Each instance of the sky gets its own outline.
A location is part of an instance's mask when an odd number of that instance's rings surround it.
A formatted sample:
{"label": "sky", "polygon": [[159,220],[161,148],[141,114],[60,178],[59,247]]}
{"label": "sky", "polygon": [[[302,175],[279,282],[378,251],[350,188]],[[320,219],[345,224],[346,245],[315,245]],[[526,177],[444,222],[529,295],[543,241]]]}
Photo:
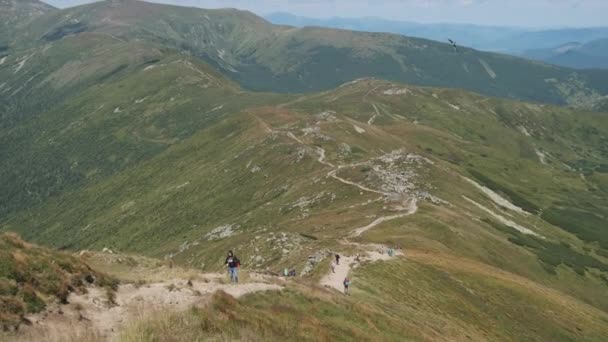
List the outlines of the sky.
{"label": "sky", "polygon": [[[229,7],[249,10],[261,15],[277,12],[287,12],[298,15],[319,18],[325,18],[334,16],[349,17],[373,16],[388,19],[426,23],[441,22],[462,23],[499,26],[548,27],[575,27],[608,26],[608,0],[154,0],[150,2],[157,2],[208,8],[216,8]],[[43,0],[58,7],[66,7],[94,1],[90,0]]]}

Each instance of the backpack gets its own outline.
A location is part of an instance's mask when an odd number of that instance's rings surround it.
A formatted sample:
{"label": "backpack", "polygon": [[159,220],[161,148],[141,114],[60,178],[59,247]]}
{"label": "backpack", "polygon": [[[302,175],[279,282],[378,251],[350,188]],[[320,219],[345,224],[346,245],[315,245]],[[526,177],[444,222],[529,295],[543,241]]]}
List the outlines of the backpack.
{"label": "backpack", "polygon": [[344,285],[346,286],[350,286],[350,281],[348,278],[344,280]]}
{"label": "backpack", "polygon": [[234,261],[233,261],[237,268],[240,267],[241,264],[239,259],[236,257],[234,257]]}

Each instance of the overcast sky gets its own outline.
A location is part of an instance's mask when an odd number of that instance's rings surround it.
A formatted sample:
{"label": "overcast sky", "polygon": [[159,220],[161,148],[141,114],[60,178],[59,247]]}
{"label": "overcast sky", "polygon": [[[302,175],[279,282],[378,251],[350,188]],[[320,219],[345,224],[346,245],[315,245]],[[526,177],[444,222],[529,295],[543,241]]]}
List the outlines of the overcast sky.
{"label": "overcast sky", "polygon": [[[421,22],[452,22],[491,25],[525,26],[530,27],[559,27],[608,26],[608,0],[153,0],[157,2],[211,8],[231,7],[250,10],[261,15],[277,12],[288,12],[299,15],[314,17],[328,17],[335,16],[350,17],[375,16],[390,19]],[[94,1],[90,0],[43,0],[58,7],[65,7]]]}

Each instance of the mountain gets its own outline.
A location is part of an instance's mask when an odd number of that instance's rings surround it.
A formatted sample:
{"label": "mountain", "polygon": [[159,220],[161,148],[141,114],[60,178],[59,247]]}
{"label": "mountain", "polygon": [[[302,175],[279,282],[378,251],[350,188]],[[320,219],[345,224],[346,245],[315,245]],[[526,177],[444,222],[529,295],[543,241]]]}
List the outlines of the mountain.
{"label": "mountain", "polygon": [[[451,46],[392,35],[274,26],[251,14],[232,10],[201,10],[123,0],[105,2],[44,14],[20,30],[0,68],[0,231],[16,232],[31,242],[81,255],[86,261],[87,250],[100,251],[106,269],[131,279],[118,293],[119,307],[92,306],[101,316],[127,322],[121,298],[144,301],[151,297],[166,305],[161,315],[120,327],[122,340],[176,339],[277,340],[293,338],[313,340],[579,340],[602,341],[608,333],[608,231],[604,228],[608,210],[608,116],[603,112],[504,98],[551,87],[583,105],[578,89],[597,83],[594,101],[604,107],[606,99],[600,96],[605,74],[598,71],[580,72],[467,49],[461,58],[482,58],[485,74],[496,73],[492,82],[514,76],[496,66],[520,67],[518,87],[504,83],[484,93],[509,89],[500,99],[456,88],[427,87],[372,77],[353,79],[361,71],[382,76],[386,60],[368,56],[382,50],[395,60],[402,58],[420,74],[431,73],[426,60],[445,61],[448,65],[432,71],[441,82],[452,82],[447,54]],[[209,299],[196,288],[210,279],[172,273],[174,264],[223,276],[226,250],[235,250],[242,263],[243,286],[266,278],[282,291],[252,293],[238,300],[222,292]],[[277,88],[292,68],[324,71],[325,85],[314,84],[303,93],[255,92],[241,84],[260,82],[259,88]],[[309,48],[321,44],[341,62],[349,76],[327,69]],[[19,265],[27,251],[10,250],[0,261],[0,272],[7,269],[6,259]],[[539,69],[555,77],[533,87],[529,84]],[[24,280],[10,272],[0,274],[0,285]],[[345,277],[353,281],[351,297],[340,294]],[[131,277],[143,273],[164,279],[162,284]],[[284,279],[275,275],[286,269],[295,269],[298,277]],[[141,255],[154,259],[147,268],[138,263]],[[409,43],[402,56],[392,43]],[[360,64],[346,65],[355,50]],[[340,265],[330,266],[335,254],[343,255]],[[183,304],[184,295],[198,307]],[[76,315],[77,324],[92,324]],[[275,69],[261,69],[262,63],[270,63]],[[562,73],[577,79],[559,79]],[[311,79],[302,76],[302,88]]]}
{"label": "mountain", "polygon": [[[447,42],[448,38],[456,39],[459,45],[490,51],[494,50],[494,41],[507,38],[526,31],[524,28],[492,26],[486,26],[466,24],[453,24],[447,23],[425,24],[413,22],[397,21],[371,17],[355,18],[347,18],[335,17],[327,19],[321,19],[298,16],[288,13],[271,13],[264,18],[275,24],[302,27],[310,26],[334,28],[358,31],[394,33],[409,36],[435,40],[441,42]],[[500,47],[496,46],[496,50],[501,51]]]}
{"label": "mountain", "polygon": [[[71,167],[92,164],[100,171],[150,145],[159,148],[143,160],[136,160],[111,174],[99,174],[39,204],[4,216],[1,229],[21,232],[30,239],[59,248],[136,252],[211,271],[220,270],[226,249],[236,249],[246,268],[260,271],[293,268],[310,276],[325,272],[321,262],[329,249],[347,256],[368,244],[404,246],[406,259],[366,266],[352,272],[360,301],[383,322],[392,321],[385,308],[401,320],[385,330],[386,337],[409,331],[413,339],[421,339],[434,328],[412,329],[418,320],[411,310],[448,322],[453,334],[490,330],[494,334],[516,338],[583,338],[600,341],[605,334],[601,320],[606,318],[605,279],[608,269],[606,232],[601,227],[608,207],[605,180],[608,123],[605,114],[494,99],[456,90],[420,88],[371,79],[361,80],[332,91],[272,101],[260,99],[260,103],[210,111],[252,94],[217,95],[207,108],[185,107],[184,113],[152,89],[129,94],[128,99],[107,97],[108,89],[135,89],[134,84],[154,84],[158,77],[176,72],[161,64],[98,88],[91,94],[73,102],[72,118],[65,120],[55,112],[34,120],[58,125],[44,133],[54,136],[52,157],[69,160]],[[347,310],[347,303],[337,307],[296,290],[280,301],[294,314],[307,315],[300,306],[311,300],[334,310]],[[193,92],[187,92],[178,76],[173,102],[196,104],[197,97],[216,91],[193,84]],[[90,148],[112,141],[141,141],[121,153],[104,154]],[[513,318],[530,301],[541,310],[553,310],[556,316],[537,315],[524,321]],[[259,295],[242,304],[262,311],[280,297]],[[166,133],[182,119],[196,128],[193,133],[174,138]],[[141,130],[125,123],[132,120],[154,121],[159,114],[159,126]],[[459,311],[442,303],[449,298],[467,307],[461,322],[454,321]],[[495,328],[486,315],[504,315],[506,328]],[[31,152],[48,145],[47,135],[35,136]],[[33,163],[28,171],[39,176],[50,174],[51,164],[40,170]],[[409,279],[408,296],[394,300],[405,279]],[[414,307],[410,303],[428,296],[438,301]],[[241,308],[246,321],[262,314]],[[361,247],[342,245],[342,238],[349,237]],[[24,158],[28,158],[28,149],[14,147]],[[491,311],[479,297],[491,298]],[[574,324],[585,332],[569,331]],[[523,329],[514,331],[507,327],[516,324]],[[139,106],[149,101],[149,107],[142,111]],[[106,109],[91,113],[105,103]],[[575,308],[575,315],[563,305]],[[547,329],[533,330],[539,324]]]}
{"label": "mountain", "polygon": [[576,42],[562,45],[555,48],[545,49],[539,49],[527,51],[523,54],[528,58],[540,60],[553,64],[563,66],[581,69],[608,68],[608,38],[590,41],[584,44]]}
{"label": "mountain", "polygon": [[250,13],[233,10],[205,10],[153,4],[127,0],[97,3],[52,13],[30,25],[28,34],[39,38],[17,37],[22,47],[43,42],[51,43],[67,35],[80,32],[92,32],[105,34],[127,41],[140,40],[187,52],[207,62],[249,90],[286,93],[328,90],[341,84],[362,77],[375,77],[419,85],[463,88],[493,96],[592,107],[597,100],[608,92],[604,73],[579,71],[540,64],[519,58],[462,48],[458,53],[449,45],[426,40],[389,34],[356,32],[321,28],[294,28],[273,25]]}
{"label": "mountain", "polygon": [[269,21],[276,24],[300,27],[311,26],[336,28],[360,31],[383,32],[388,32],[429,39],[444,42],[449,38],[455,39],[460,45],[488,51],[498,51],[516,55],[528,50],[543,48],[551,48],[573,41],[586,43],[596,39],[608,37],[608,27],[592,28],[544,29],[530,29],[515,27],[500,27],[462,24],[434,23],[425,24],[410,22],[394,21],[377,18],[343,18],[337,17],[326,19],[320,19],[297,16],[287,13],[274,13],[266,16]]}
{"label": "mountain", "polygon": [[552,48],[561,45],[571,42],[587,43],[594,40],[599,39],[608,38],[608,27],[600,27],[596,28],[575,28],[563,29],[543,30],[526,32],[517,34],[509,38],[497,41],[496,44],[503,47],[509,51],[517,52],[521,52],[532,49]]}
{"label": "mountain", "polygon": [[32,21],[41,16],[56,10],[53,7],[37,0],[0,0],[0,57],[10,48],[12,38]]}

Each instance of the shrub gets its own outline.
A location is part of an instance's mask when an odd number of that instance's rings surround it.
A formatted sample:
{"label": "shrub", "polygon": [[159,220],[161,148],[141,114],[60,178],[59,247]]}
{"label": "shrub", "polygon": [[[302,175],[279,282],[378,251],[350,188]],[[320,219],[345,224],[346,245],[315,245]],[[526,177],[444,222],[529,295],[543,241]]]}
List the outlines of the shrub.
{"label": "shrub", "polygon": [[590,242],[598,242],[603,249],[608,249],[608,230],[606,226],[605,220],[598,216],[583,210],[575,208],[564,208],[550,207],[543,212],[542,217],[544,220],[550,223],[574,234],[581,239]]}

